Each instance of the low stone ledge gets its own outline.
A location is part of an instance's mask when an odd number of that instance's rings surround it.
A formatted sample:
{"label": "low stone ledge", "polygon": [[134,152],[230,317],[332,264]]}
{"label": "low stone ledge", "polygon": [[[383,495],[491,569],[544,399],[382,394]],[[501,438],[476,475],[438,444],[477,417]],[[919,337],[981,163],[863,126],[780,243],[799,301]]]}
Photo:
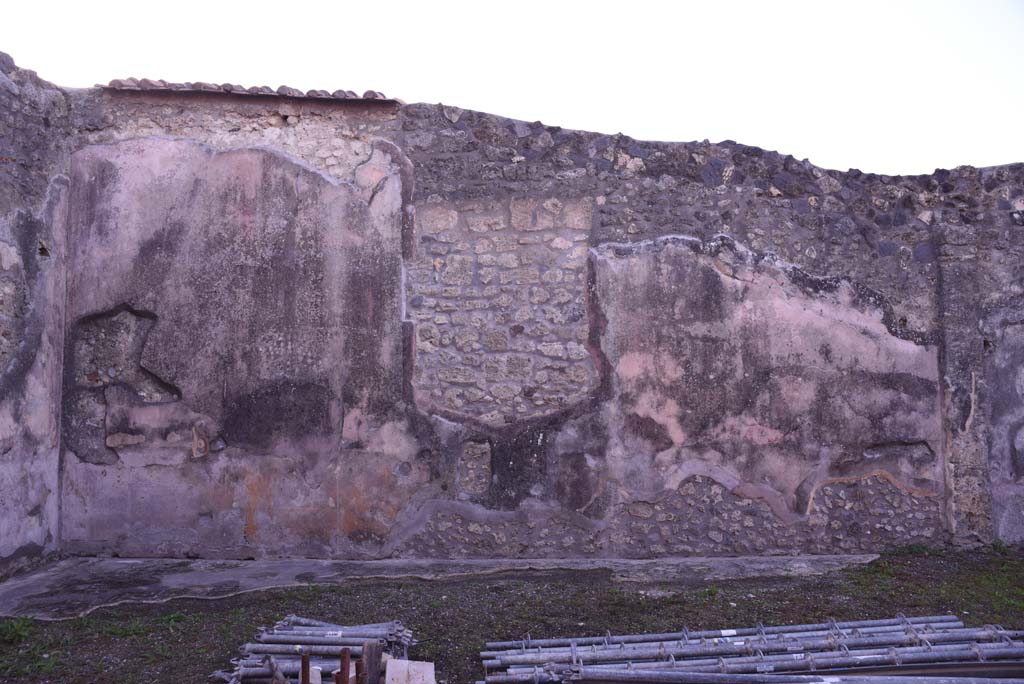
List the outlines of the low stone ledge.
{"label": "low stone ledge", "polygon": [[66,559],[0,583],[0,616],[55,620],[79,617],[99,608],[126,603],[160,603],[179,598],[216,599],[252,591],[295,586],[340,584],[351,580],[394,579],[449,580],[473,577],[511,575],[518,579],[566,573],[592,573],[622,582],[697,584],[701,582],[756,577],[816,575],[876,560],[876,554],[848,555],[745,556],[733,557],[674,557],[654,559],[430,559],[353,561],[312,559],[270,560],[206,560],[79,558]]}

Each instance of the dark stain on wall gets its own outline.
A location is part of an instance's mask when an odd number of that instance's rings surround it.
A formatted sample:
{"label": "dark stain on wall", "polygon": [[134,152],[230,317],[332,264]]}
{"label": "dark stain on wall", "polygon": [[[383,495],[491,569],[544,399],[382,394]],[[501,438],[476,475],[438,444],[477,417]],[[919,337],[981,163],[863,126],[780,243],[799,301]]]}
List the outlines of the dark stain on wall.
{"label": "dark stain on wall", "polygon": [[332,430],[330,421],[332,394],[328,388],[318,384],[282,381],[269,384],[254,392],[226,398],[223,426],[223,435],[228,444],[243,446],[265,451],[270,449],[275,439],[285,437],[296,439],[327,434]]}
{"label": "dark stain on wall", "polygon": [[57,549],[58,522],[52,498],[57,496],[58,470],[57,435],[54,426],[59,400],[59,351],[63,332],[57,320],[62,316],[64,264],[63,214],[67,187],[67,146],[71,128],[65,94],[29,70],[17,67],[9,56],[0,52],[0,271],[0,414],[7,417],[0,429],[0,492],[0,555],[0,579]]}
{"label": "dark stain on wall", "polygon": [[21,262],[21,268],[7,275],[15,300],[9,307],[11,318],[18,323],[13,329],[4,331],[9,338],[6,342],[11,345],[11,352],[0,371],[0,387],[9,397],[22,391],[25,378],[35,359],[43,329],[43,308],[46,304],[40,300],[38,289],[39,257],[37,246],[48,233],[47,227],[43,221],[27,212],[19,210],[14,216],[13,232]]}

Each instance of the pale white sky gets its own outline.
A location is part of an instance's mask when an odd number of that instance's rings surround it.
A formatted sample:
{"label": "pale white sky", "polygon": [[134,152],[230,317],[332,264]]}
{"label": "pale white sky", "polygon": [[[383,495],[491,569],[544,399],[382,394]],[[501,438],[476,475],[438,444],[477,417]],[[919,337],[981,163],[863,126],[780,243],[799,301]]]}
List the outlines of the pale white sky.
{"label": "pale white sky", "polygon": [[1024,0],[792,2],[658,2],[478,1],[242,2],[179,0],[171,2],[76,0],[72,2],[9,2],[0,15],[0,49],[47,79],[64,86],[87,86],[126,76],[323,89],[379,90],[409,102],[438,102],[569,128],[627,134],[635,138],[678,141],[731,139],[804,158],[824,167],[890,173],[926,173],[963,164],[981,166],[1024,161]]}

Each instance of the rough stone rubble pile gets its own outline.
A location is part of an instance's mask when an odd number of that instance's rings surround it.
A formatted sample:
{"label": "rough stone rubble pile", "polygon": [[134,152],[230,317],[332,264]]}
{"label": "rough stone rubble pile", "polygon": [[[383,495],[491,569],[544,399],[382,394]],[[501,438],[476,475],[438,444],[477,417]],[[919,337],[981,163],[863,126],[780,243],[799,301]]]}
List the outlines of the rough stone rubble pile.
{"label": "rough stone rubble pile", "polygon": [[898,678],[899,682],[929,684],[949,681],[949,675],[960,675],[958,682],[1024,682],[1024,631],[1010,631],[998,626],[968,628],[954,615],[927,617],[811,624],[671,633],[530,640],[487,643],[481,655],[486,673],[483,684],[590,682],[634,682],[676,684],[769,684],[826,682],[844,684],[884,684]]}
{"label": "rough stone rubble pile", "polygon": [[[412,663],[407,660],[409,647],[416,643],[411,632],[398,621],[357,625],[342,625],[289,615],[269,629],[262,628],[252,642],[241,646],[242,656],[233,660],[234,670],[230,672],[219,671],[212,674],[211,679],[237,684],[269,684],[335,682],[362,684],[381,684],[389,670],[402,670],[402,677],[387,676],[387,681],[415,681],[429,684],[433,682],[433,663]],[[419,678],[411,678],[407,675],[415,668]],[[429,676],[424,676],[423,669],[429,670]],[[347,678],[342,674],[347,670],[349,674]]]}

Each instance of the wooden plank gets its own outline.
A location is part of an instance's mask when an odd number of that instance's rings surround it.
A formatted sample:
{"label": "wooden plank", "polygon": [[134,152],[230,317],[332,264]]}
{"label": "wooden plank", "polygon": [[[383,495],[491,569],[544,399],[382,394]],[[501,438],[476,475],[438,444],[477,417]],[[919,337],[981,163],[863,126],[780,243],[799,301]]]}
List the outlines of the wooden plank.
{"label": "wooden plank", "polygon": [[385,684],[436,684],[434,662],[398,660],[394,659],[387,661],[386,668]]}
{"label": "wooden plank", "polygon": [[381,684],[382,675],[381,664],[383,650],[382,645],[379,640],[364,641],[361,659],[364,665],[366,676],[366,680],[365,684]]}

